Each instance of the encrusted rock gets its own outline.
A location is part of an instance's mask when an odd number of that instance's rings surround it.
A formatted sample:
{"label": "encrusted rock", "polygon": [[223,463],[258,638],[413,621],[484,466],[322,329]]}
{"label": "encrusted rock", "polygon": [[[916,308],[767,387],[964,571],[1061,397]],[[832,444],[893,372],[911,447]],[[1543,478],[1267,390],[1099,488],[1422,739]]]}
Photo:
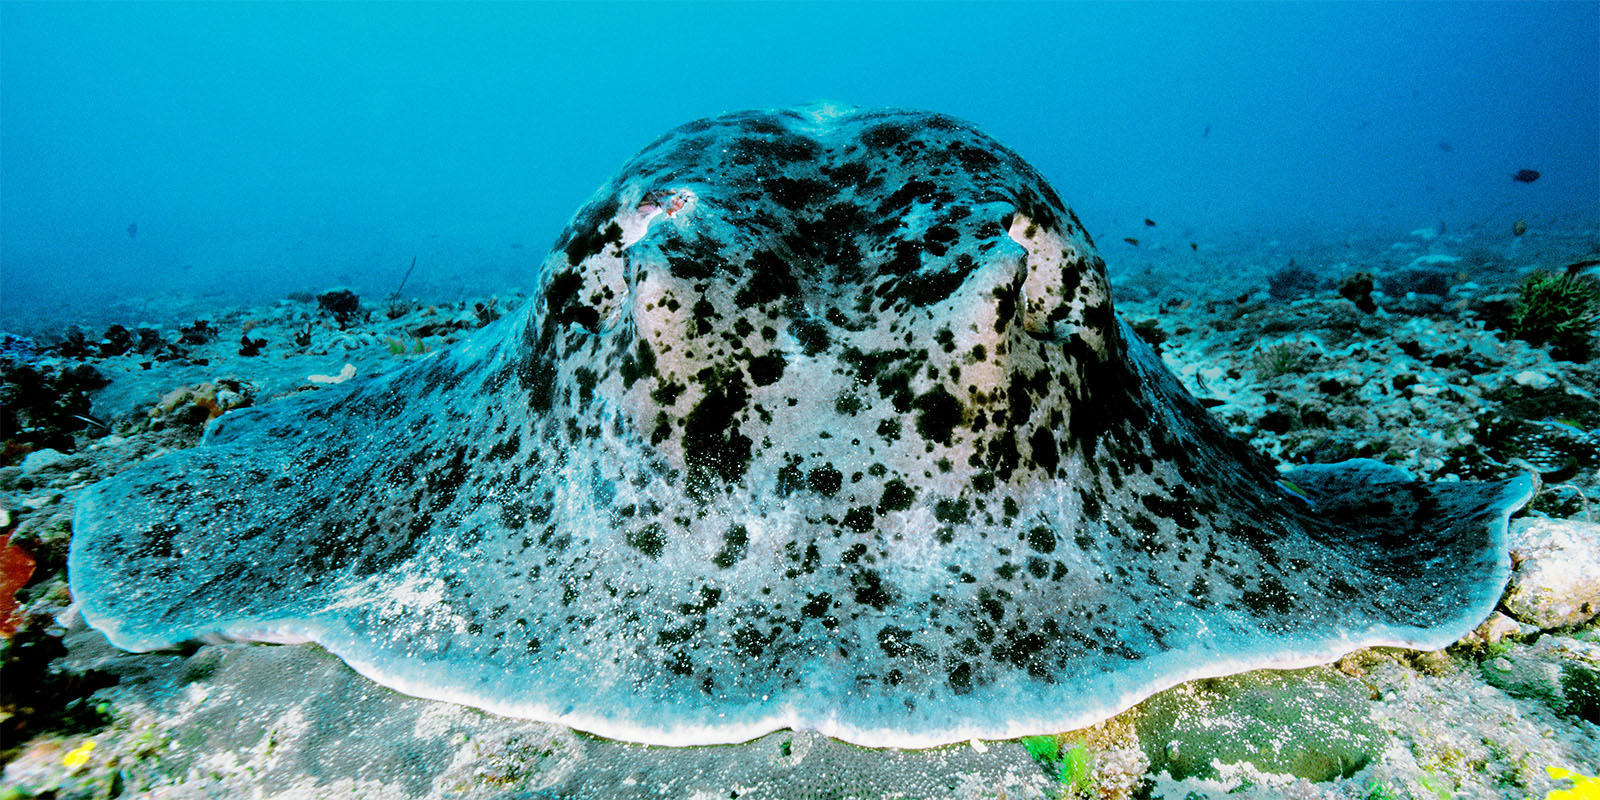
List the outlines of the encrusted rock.
{"label": "encrusted rock", "polygon": [[31,452],[23,460],[21,465],[23,474],[31,476],[36,475],[70,459],[68,455],[54,449],[46,448]]}
{"label": "encrusted rock", "polygon": [[249,384],[230,378],[221,378],[214,381],[175,389],[167,393],[150,412],[150,418],[166,423],[191,424],[203,424],[234,408],[249,405],[255,390]]}
{"label": "encrusted rock", "polygon": [[1321,667],[1289,671],[1263,671],[1190,682],[1145,701],[1135,724],[1149,751],[1152,772],[1166,771],[1179,780],[1192,776],[1215,777],[1220,765],[1248,763],[1263,771],[1293,775],[1322,783],[1358,770],[1381,751],[1381,734],[1368,717],[1369,690],[1362,682],[1336,670]]}
{"label": "encrusted rock", "polygon": [[1372,275],[1365,272],[1358,272],[1344,278],[1340,283],[1338,289],[1340,295],[1354,303],[1357,309],[1367,313],[1373,313],[1377,307],[1372,297],[1374,282]]}
{"label": "encrusted rock", "polygon": [[[1497,644],[1508,637],[1517,636],[1523,634],[1523,624],[1500,611],[1496,611],[1477,628],[1461,640],[1463,644],[1472,645],[1488,645]],[[1535,630],[1530,625],[1529,630]]]}
{"label": "encrusted rock", "polygon": [[1518,385],[1532,389],[1539,390],[1551,388],[1555,385],[1555,380],[1547,374],[1530,370],[1525,370],[1515,374],[1511,379]]}
{"label": "encrusted rock", "polygon": [[1594,618],[1600,610],[1600,525],[1582,521],[1541,518],[1526,518],[1514,522],[1511,528],[1510,547],[1513,570],[1502,604],[1512,617],[1544,629],[1575,626]]}
{"label": "encrusted rock", "polygon": [[1530,645],[1514,645],[1503,654],[1484,662],[1481,673],[1487,682],[1514,696],[1539,701],[1558,713],[1600,724],[1600,645],[1557,635],[1543,637]]}

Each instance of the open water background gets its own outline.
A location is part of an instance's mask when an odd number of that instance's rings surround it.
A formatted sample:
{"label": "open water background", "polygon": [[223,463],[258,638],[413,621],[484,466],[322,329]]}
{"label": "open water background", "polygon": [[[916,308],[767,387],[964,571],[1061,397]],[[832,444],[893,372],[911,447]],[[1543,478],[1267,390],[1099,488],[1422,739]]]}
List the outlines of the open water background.
{"label": "open water background", "polygon": [[[632,153],[673,125],[725,111],[823,100],[936,109],[973,121],[1039,166],[1102,244],[1141,237],[1143,254],[1255,242],[1324,242],[1350,236],[1401,236],[1418,227],[1504,232],[1519,218],[1536,231],[1595,231],[1600,213],[1600,3],[1081,4],[1031,3],[53,3],[0,3],[0,329],[30,332],[186,313],[197,304],[259,303],[342,284],[371,297],[392,292],[414,256],[418,265],[406,292],[445,298],[525,286],[570,213]],[[1520,168],[1542,173],[1533,184],[1510,180]]]}

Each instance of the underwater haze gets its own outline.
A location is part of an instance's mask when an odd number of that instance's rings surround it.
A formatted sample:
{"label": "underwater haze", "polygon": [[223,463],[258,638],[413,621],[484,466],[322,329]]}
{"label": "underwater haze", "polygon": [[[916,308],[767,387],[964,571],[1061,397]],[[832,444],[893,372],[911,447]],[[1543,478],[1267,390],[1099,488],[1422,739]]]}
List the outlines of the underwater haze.
{"label": "underwater haze", "polygon": [[[55,333],[68,324],[132,323],[345,285],[369,297],[392,293],[416,258],[406,292],[440,300],[529,286],[541,258],[575,209],[634,152],[674,125],[727,111],[819,101],[938,110],[974,122],[1038,166],[1118,265],[1108,242],[1143,236],[1145,249],[1191,250],[1225,239],[1329,240],[1377,231],[1397,238],[1418,227],[1592,229],[1600,222],[1600,3],[1271,4],[801,3],[448,4],[8,3],[0,6],[0,327],[16,332]],[[1534,182],[1512,180],[1520,169],[1539,172]]]}

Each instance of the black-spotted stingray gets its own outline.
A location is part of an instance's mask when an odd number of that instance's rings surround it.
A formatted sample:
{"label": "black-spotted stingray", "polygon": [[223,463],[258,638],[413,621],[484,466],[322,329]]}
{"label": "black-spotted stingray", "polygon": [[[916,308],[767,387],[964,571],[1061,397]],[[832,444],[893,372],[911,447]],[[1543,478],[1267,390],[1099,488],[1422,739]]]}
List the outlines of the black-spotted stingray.
{"label": "black-spotted stingray", "polygon": [[918,746],[1064,730],[1101,720],[1164,688],[1195,677],[1323,662],[1365,645],[1446,646],[1491,611],[1507,578],[1506,519],[1530,494],[1529,482],[1423,484],[1371,460],[1303,468],[1283,476],[1223,430],[1114,313],[1103,264],[1083,226],[1034,168],[974,127],[937,113],[816,107],[725,115],[680,126],[643,149],[578,212],[542,265],[526,308],[460,346],[385,375],[218,418],[199,447],[160,458],[92,487],[78,501],[69,578],[86,620],[123,648],[142,651],[197,640],[317,641],[371,679],[402,691],[644,743],[735,743],[781,727],[805,728],[866,745]]}

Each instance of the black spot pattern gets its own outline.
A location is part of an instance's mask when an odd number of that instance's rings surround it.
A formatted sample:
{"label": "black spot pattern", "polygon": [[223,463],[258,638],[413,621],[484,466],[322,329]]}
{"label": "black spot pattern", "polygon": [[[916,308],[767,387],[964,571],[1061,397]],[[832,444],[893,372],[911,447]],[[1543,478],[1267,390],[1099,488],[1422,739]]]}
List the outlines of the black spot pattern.
{"label": "black spot pattern", "polygon": [[815,107],[728,115],[687,124],[645,147],[574,217],[543,264],[529,305],[468,343],[386,374],[220,417],[200,447],[154,459],[81,495],[70,562],[72,589],[88,620],[124,647],[148,649],[208,636],[309,635],[381,680],[515,715],[575,723],[608,737],[681,744],[738,740],[787,724],[813,727],[866,744],[911,746],[1086,726],[1150,690],[1213,668],[1326,660],[1370,640],[1440,647],[1472,627],[1493,607],[1505,575],[1504,516],[1527,496],[1525,483],[1424,485],[1368,461],[1292,472],[1315,506],[1279,488],[1277,470],[1227,436],[1113,313],[1103,265],[1080,222],[1029,164],[965,122],[923,112]]}

